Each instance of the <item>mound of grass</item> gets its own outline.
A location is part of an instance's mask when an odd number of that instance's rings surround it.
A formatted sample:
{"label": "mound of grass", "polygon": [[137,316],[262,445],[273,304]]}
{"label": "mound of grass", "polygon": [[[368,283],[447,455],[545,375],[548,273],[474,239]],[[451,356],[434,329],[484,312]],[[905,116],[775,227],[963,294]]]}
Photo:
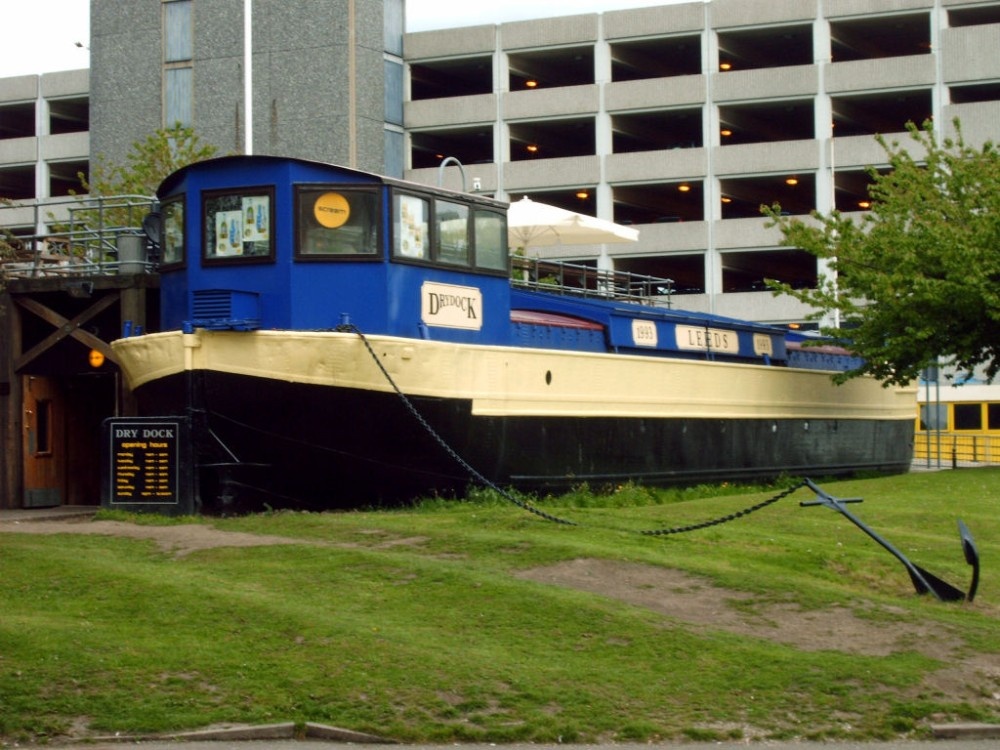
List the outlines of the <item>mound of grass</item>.
{"label": "mound of grass", "polygon": [[[1000,471],[982,469],[823,483],[833,495],[866,499],[851,509],[919,565],[964,589],[969,579],[954,520],[964,518],[979,544],[984,574],[976,602],[945,604],[915,593],[900,563],[828,508],[797,506],[812,495],[801,489],[748,515],[740,514],[795,485],[663,491],[627,485],[604,493],[586,487],[560,498],[530,498],[530,504],[573,523],[553,523],[492,493],[472,493],[467,501],[428,500],[406,510],[317,514],[280,512],[225,519],[186,519],[202,528],[296,538],[301,544],[274,546],[217,546],[183,554],[134,538],[76,533],[37,535],[0,532],[0,737],[10,741],[51,739],[75,731],[133,734],[179,731],[218,723],[319,722],[412,742],[569,742],[801,738],[862,740],[924,736],[930,723],[953,719],[998,722],[996,671],[967,669],[956,679],[942,679],[960,658],[966,665],[1000,665],[997,588],[989,572],[998,569]],[[691,576],[687,590],[719,591],[720,618],[695,621],[684,612],[627,601],[613,577],[599,591],[538,581],[530,572],[589,559]],[[901,635],[882,651],[858,649],[833,633],[813,645],[772,636],[783,618],[815,615],[846,610],[875,632]],[[648,534],[729,517],[733,519],[687,533]],[[168,521],[102,513],[100,517],[130,524]],[[734,611],[744,625],[739,632],[722,625]],[[681,609],[686,591],[662,590]]]}

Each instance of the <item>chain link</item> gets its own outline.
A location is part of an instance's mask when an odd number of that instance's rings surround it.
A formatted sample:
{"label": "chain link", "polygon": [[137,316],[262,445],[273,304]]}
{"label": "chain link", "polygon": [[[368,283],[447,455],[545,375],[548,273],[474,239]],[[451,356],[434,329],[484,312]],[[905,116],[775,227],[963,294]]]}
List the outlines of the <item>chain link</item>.
{"label": "chain link", "polygon": [[379,358],[365,335],[354,324],[344,324],[337,327],[335,331],[354,333],[358,335],[387,381],[409,412],[450,457],[454,460],[475,480],[496,492],[505,499],[526,511],[551,522],[565,525],[578,526],[576,522],[558,517],[534,507],[505,490],[483,475],[456,452],[419,412],[409,399],[398,386]]}
{"label": "chain link", "polygon": [[[506,500],[526,511],[554,523],[580,527],[579,523],[553,515],[535,507],[502,488],[482,474],[457,453],[419,412],[407,396],[403,393],[381,361],[363,332],[354,325],[347,323],[334,328],[338,332],[356,334],[361,340],[384,377],[410,413],[425,430],[442,448],[455,461],[476,481],[494,491]],[[633,533],[648,536],[664,536],[698,530],[735,520],[767,507],[808,485],[806,481],[802,481],[766,500],[744,509],[718,518],[695,524],[671,528],[638,531]]]}
{"label": "chain link", "polygon": [[806,481],[801,481],[793,486],[761,502],[731,514],[714,519],[695,524],[671,528],[639,531],[638,534],[650,536],[663,536],[687,532],[706,528],[735,520],[767,507],[792,494],[807,485]]}

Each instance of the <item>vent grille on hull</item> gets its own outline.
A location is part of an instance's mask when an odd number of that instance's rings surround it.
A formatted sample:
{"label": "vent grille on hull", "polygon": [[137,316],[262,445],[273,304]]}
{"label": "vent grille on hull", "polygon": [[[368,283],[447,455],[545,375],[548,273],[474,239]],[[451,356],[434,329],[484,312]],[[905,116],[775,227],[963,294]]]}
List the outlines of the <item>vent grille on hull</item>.
{"label": "vent grille on hull", "polygon": [[214,330],[257,330],[261,324],[259,293],[234,290],[198,290],[191,293],[191,319],[184,321],[184,331],[191,331],[198,328]]}

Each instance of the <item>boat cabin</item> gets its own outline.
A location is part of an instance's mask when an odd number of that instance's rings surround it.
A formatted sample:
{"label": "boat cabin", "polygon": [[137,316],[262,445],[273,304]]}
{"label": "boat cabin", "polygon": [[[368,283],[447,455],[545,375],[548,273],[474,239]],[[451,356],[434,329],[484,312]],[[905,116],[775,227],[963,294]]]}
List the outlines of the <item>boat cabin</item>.
{"label": "boat cabin", "polygon": [[486,198],[423,187],[339,167],[295,159],[260,156],[232,156],[196,163],[174,173],[160,186],[161,216],[162,328],[324,330],[350,321],[362,331],[410,337],[426,336],[427,321],[432,321],[437,339],[498,343],[507,336],[510,287],[506,243],[506,204]]}
{"label": "boat cabin", "polygon": [[349,323],[364,333],[468,343],[551,348],[771,364],[786,363],[785,332],[772,326],[670,309],[670,280],[639,278],[578,265],[573,273],[519,257],[512,277],[507,238],[507,204],[490,198],[401,181],[318,162],[270,156],[230,156],[192,164],[170,175],[159,188],[162,330],[330,330]]}

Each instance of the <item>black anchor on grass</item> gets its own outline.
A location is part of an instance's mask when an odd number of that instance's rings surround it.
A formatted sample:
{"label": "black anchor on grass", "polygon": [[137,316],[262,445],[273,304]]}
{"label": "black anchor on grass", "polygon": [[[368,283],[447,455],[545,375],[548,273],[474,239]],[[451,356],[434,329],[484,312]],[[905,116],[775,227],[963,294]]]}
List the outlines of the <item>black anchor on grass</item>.
{"label": "black anchor on grass", "polygon": [[972,536],[965,524],[959,519],[958,524],[965,560],[973,569],[972,580],[967,594],[909,561],[902,553],[866,525],[846,508],[845,504],[862,502],[862,498],[838,498],[829,494],[807,478],[804,483],[817,495],[817,500],[800,502],[801,507],[820,505],[830,508],[842,514],[897,558],[906,568],[918,594],[932,593],[941,601],[972,601],[975,595],[979,578],[979,555]]}

